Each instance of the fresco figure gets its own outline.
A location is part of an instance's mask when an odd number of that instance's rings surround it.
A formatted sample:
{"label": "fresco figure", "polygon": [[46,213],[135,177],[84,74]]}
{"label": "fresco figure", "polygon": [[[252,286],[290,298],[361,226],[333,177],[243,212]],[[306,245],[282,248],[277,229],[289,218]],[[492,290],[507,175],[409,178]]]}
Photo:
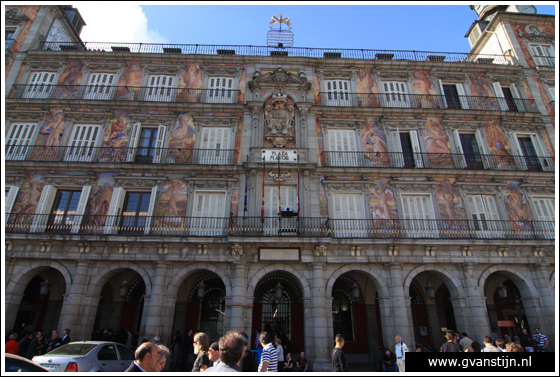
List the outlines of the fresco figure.
{"label": "fresco figure", "polygon": [[413,85],[414,93],[417,94],[422,95],[421,100],[418,107],[425,108],[440,108],[437,99],[433,96],[436,92],[435,88],[432,82],[425,71],[418,71],[415,73],[415,77]]}
{"label": "fresco figure", "polygon": [[179,116],[179,121],[175,126],[176,128],[171,132],[169,145],[170,151],[170,156],[174,157],[176,163],[190,163],[192,159],[192,149],[194,149],[195,139],[194,121],[191,116],[187,115]]}
{"label": "fresco figure", "polygon": [[40,134],[45,136],[45,147],[53,147],[50,152],[54,154],[57,152],[61,137],[64,131],[65,121],[65,114],[59,109],[50,109],[51,114],[46,120],[46,122],[39,132]]}
{"label": "fresco figure", "polygon": [[487,141],[491,156],[497,166],[501,169],[509,169],[513,166],[515,166],[513,158],[510,153],[506,148],[506,144],[509,147],[509,145],[505,136],[503,132],[499,128],[496,123],[498,122],[491,120],[486,128]]}
{"label": "fresco figure", "polygon": [[380,219],[391,220],[391,211],[389,206],[388,201],[392,200],[392,195],[391,191],[386,189],[386,187],[382,185],[378,185],[375,189],[376,197],[380,203],[373,206],[373,216],[375,220]]}
{"label": "fresco figure", "polygon": [[450,150],[448,146],[448,138],[444,131],[436,120],[428,120],[427,125],[427,129],[428,131],[425,138],[426,142],[426,147],[427,153],[432,154],[441,153],[445,154],[449,154]]}
{"label": "fresco figure", "polygon": [[476,109],[485,109],[490,110],[495,109],[499,109],[499,105],[494,99],[489,97],[494,97],[494,94],[482,76],[482,74],[473,74],[470,78],[470,87],[472,95],[476,97],[472,99],[476,104]]}
{"label": "fresco figure", "polygon": [[362,136],[362,146],[366,157],[370,160],[377,166],[389,166],[389,158],[387,144],[383,129],[375,126],[373,118],[368,118],[366,127]]}
{"label": "fresco figure", "polygon": [[379,107],[379,100],[373,90],[373,87],[376,86],[375,80],[372,78],[371,73],[372,69],[360,69],[358,72],[358,78],[356,86],[357,88],[357,93],[362,94],[362,107]]}
{"label": "fresco figure", "polygon": [[129,124],[124,116],[121,115],[117,117],[115,122],[111,125],[108,146],[116,148],[121,147],[126,147],[128,143],[128,139],[125,137],[127,128]]}
{"label": "fresco figure", "polygon": [[[440,186],[437,191],[438,199],[440,206],[440,210],[442,217],[453,221],[449,226],[455,228],[460,228],[458,220],[466,220],[466,214],[464,211],[464,206],[458,191],[451,183],[449,179],[443,179]],[[466,225],[466,223],[462,225]]]}
{"label": "fresco figure", "polygon": [[139,87],[141,84],[142,73],[142,69],[139,62],[127,62],[128,66],[124,72],[119,80],[118,86],[123,86],[126,88],[120,88],[117,95],[119,100],[134,100],[136,96],[133,87]]}
{"label": "fresco figure", "polygon": [[178,200],[179,202],[180,193],[180,189],[182,186],[181,180],[177,179],[171,182],[168,187],[165,193],[169,198],[167,203],[167,207],[164,212],[162,216],[166,216],[170,213],[178,218],[180,216],[178,212],[177,205]]}
{"label": "fresco figure", "polygon": [[515,185],[509,186],[504,191],[506,195],[506,204],[508,208],[508,215],[510,219],[520,222],[524,222],[531,221],[532,219],[530,206],[525,199],[523,194]]}
{"label": "fresco figure", "polygon": [[202,86],[202,77],[199,64],[190,64],[187,68],[183,74],[182,78],[184,83],[184,87],[181,91],[177,97],[177,102],[187,102],[196,103],[200,102],[200,90],[196,90]]}

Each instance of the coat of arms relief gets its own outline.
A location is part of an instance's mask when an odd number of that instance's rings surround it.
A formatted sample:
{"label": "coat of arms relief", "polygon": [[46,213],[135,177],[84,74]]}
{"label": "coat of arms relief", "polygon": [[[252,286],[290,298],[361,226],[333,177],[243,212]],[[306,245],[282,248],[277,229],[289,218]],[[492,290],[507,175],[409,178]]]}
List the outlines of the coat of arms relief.
{"label": "coat of arms relief", "polygon": [[295,111],[294,106],[288,105],[287,97],[288,96],[280,92],[276,95],[273,95],[273,102],[265,107],[265,139],[270,142],[277,148],[283,148],[291,141],[293,141],[294,137],[292,132],[290,132],[294,125],[294,117]]}

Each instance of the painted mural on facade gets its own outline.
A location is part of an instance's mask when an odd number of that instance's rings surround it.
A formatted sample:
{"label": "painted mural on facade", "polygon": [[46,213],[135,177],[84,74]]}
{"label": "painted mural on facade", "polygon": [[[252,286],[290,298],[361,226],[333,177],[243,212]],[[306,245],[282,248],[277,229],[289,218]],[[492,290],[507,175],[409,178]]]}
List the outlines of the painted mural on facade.
{"label": "painted mural on facade", "polygon": [[504,188],[504,199],[508,216],[514,230],[530,230],[531,225],[529,222],[533,220],[533,218],[530,207],[525,194],[520,190],[519,186],[520,182],[514,181],[506,181],[507,184]]}
{"label": "painted mural on facade", "polygon": [[490,156],[491,154],[496,166],[500,169],[515,169],[515,163],[510,150],[509,143],[505,134],[499,126],[499,121],[495,119],[490,119],[485,128],[487,145],[488,145]]}
{"label": "painted mural on facade", "polygon": [[12,213],[17,213],[19,217],[17,218],[24,224],[30,224],[39,202],[42,190],[45,184],[45,180],[40,172],[31,172],[26,178],[20,186],[16,200],[12,208]]}
{"label": "painted mural on facade", "polygon": [[464,204],[459,191],[454,185],[456,178],[444,179],[439,178],[435,180],[441,182],[437,189],[437,193],[438,203],[442,220],[447,229],[459,229],[464,228],[467,224],[461,221],[467,220],[467,216]]}
{"label": "painted mural on facade", "polygon": [[366,123],[362,129],[362,136],[361,140],[362,144],[362,148],[365,153],[365,158],[371,162],[375,166],[386,167],[390,166],[387,143],[387,140],[383,128],[378,125],[375,119],[370,117],[366,119]]}
{"label": "painted mural on facade", "polygon": [[365,69],[359,69],[357,76],[357,81],[356,85],[358,97],[362,98],[362,106],[367,107],[379,107],[379,99],[377,95],[378,91],[377,83],[372,76],[373,68],[367,68]]}
{"label": "painted mural on facade", "polygon": [[448,138],[444,130],[441,126],[439,118],[428,118],[426,123],[425,136],[424,138],[427,157],[432,167],[446,167],[453,166],[454,162],[452,157]]}
{"label": "painted mural on facade", "polygon": [[183,223],[183,219],[186,215],[187,204],[188,200],[188,188],[186,182],[180,178],[173,179],[163,185],[157,206],[156,219],[155,223],[156,227],[182,227]]}
{"label": "painted mural on facade", "polygon": [[523,38],[519,36],[520,33],[526,35],[529,33],[534,33],[535,35],[542,34],[553,36],[555,35],[555,29],[554,25],[532,24],[529,25],[524,23],[510,23],[516,37],[518,44],[522,51],[524,57],[527,63],[530,68],[534,68],[536,65],[533,60],[532,55],[529,51],[527,46]]}
{"label": "painted mural on facade", "polygon": [[176,163],[192,163],[192,150],[194,149],[195,137],[194,121],[191,115],[187,114],[183,114],[178,117],[178,121],[173,124],[170,134],[169,145],[169,157],[173,159]]}
{"label": "painted mural on facade", "polygon": [[382,220],[388,220],[397,219],[398,217],[396,201],[392,191],[388,185],[390,178],[381,178],[375,180],[370,190],[370,196],[369,200],[372,217],[374,221],[374,227],[380,226],[385,228],[386,224]]}
{"label": "painted mural on facade", "polygon": [[35,145],[39,145],[47,147],[54,147],[52,152],[56,154],[56,147],[60,146],[60,142],[64,134],[66,127],[66,116],[63,110],[59,108],[51,108],[48,115],[41,126]]}
{"label": "painted mural on facade", "polygon": [[89,198],[87,202],[82,223],[84,226],[101,227],[105,225],[106,220],[106,216],[108,212],[115,183],[112,174],[107,173],[99,175],[97,182],[92,186]]}

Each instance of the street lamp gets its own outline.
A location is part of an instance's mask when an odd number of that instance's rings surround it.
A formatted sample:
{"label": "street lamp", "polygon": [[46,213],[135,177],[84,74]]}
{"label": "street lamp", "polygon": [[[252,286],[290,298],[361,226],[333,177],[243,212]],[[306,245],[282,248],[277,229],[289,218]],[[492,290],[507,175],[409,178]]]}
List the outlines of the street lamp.
{"label": "street lamp", "polygon": [[41,299],[45,299],[43,298],[47,295],[52,284],[47,280],[43,281],[45,282],[40,283],[40,295]]}
{"label": "street lamp", "polygon": [[353,297],[354,299],[358,299],[360,297],[360,293],[359,286],[357,284],[353,284],[351,288]]}
{"label": "street lamp", "polygon": [[505,300],[507,297],[507,287],[502,284],[501,284],[497,286],[496,290],[498,291],[499,297],[503,300]]}
{"label": "street lamp", "polygon": [[127,294],[129,286],[126,280],[125,280],[121,283],[120,287],[119,294],[123,302]]}
{"label": "street lamp", "polygon": [[283,287],[278,281],[278,283],[275,287],[275,297],[278,299],[282,298],[283,292]]}
{"label": "street lamp", "polygon": [[433,286],[430,284],[428,284],[425,288],[426,294],[428,298],[428,299],[433,300],[435,297],[435,293],[434,286]]}

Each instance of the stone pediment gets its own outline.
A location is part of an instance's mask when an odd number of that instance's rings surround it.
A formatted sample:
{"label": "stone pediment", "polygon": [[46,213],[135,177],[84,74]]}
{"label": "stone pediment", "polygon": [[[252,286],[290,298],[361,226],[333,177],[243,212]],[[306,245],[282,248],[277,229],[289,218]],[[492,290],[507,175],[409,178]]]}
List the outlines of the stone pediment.
{"label": "stone pediment", "polygon": [[286,72],[281,68],[273,71],[262,74],[258,71],[253,75],[251,82],[249,81],[248,85],[251,90],[262,88],[271,87],[276,88],[279,84],[285,87],[289,87],[291,86],[308,90],[311,88],[311,84],[303,73],[295,74],[291,72]]}

